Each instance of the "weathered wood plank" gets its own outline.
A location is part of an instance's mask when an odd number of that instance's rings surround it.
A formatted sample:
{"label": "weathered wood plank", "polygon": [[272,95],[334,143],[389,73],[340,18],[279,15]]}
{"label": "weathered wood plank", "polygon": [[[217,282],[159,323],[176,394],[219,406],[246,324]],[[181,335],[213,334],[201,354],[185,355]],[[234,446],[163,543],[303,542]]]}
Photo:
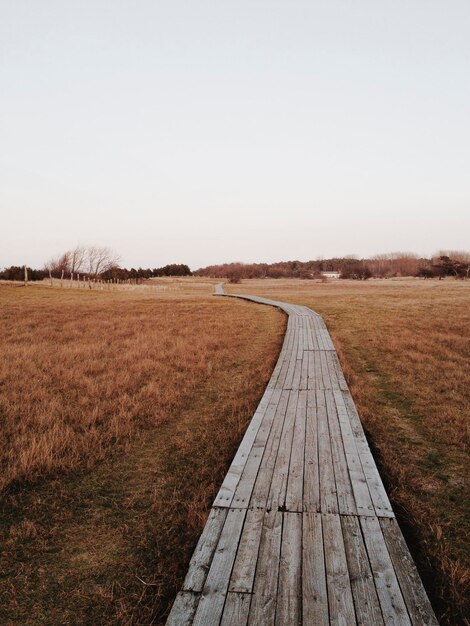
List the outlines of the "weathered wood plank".
{"label": "weathered wood plank", "polygon": [[249,425],[230,467],[215,499],[213,506],[223,506],[228,507],[231,505],[235,491],[237,487],[252,447],[257,435],[265,414],[268,409],[270,400],[273,394],[273,390],[267,390],[264,395]]}
{"label": "weathered wood plank", "polygon": [[375,515],[375,510],[371,498],[367,482],[356,446],[356,442],[351,427],[348,414],[345,406],[342,393],[336,389],[333,393],[345,451],[348,469],[351,481],[355,501],[358,515]]}
{"label": "weathered wood plank", "polygon": [[301,624],[302,615],[301,596],[301,575],[302,553],[302,514],[286,512],[283,516],[283,526],[281,548],[278,593],[276,616],[276,624],[280,626]]}
{"label": "weathered wood plank", "polygon": [[301,382],[302,364],[302,360],[301,358],[297,358],[295,366],[294,371],[291,387],[291,388],[295,390],[299,390],[301,387]]}
{"label": "weathered wood plank", "polygon": [[248,620],[251,598],[251,594],[242,593],[228,592],[221,621],[221,626],[246,626]]}
{"label": "weathered wood plank", "polygon": [[265,448],[265,445],[259,445],[255,443],[252,448],[249,456],[244,468],[242,475],[235,491],[231,506],[242,508],[248,508],[256,479],[258,475],[259,468],[261,464]]}
{"label": "weathered wood plank", "polygon": [[384,623],[370,566],[358,518],[351,516],[342,516],[341,521],[347,562],[356,612],[357,623],[362,626],[379,626]]}
{"label": "weathered wood plank", "polygon": [[320,506],[323,513],[339,513],[331,449],[326,403],[324,391],[316,391],[317,418],[318,436],[319,470],[320,480]]}
{"label": "weathered wood plank", "polygon": [[304,472],[304,485],[303,502],[305,511],[320,511],[320,505],[319,461],[318,448],[317,418],[316,395],[314,391],[308,390],[307,395],[306,426],[305,449]]}
{"label": "weathered wood plank", "polygon": [[292,347],[294,317],[289,317],[282,347],[276,364],[266,389],[273,389],[282,385],[285,378],[285,372],[283,373],[284,364],[290,355]]}
{"label": "weathered wood plank", "polygon": [[308,379],[307,386],[308,390],[315,390],[317,387],[316,383],[315,360],[315,351],[309,351],[306,355],[308,359]]}
{"label": "weathered wood plank", "polygon": [[324,327],[321,332],[322,334],[324,345],[324,350],[329,351],[334,351],[335,349],[332,341],[328,331],[326,327],[326,325],[324,325]]}
{"label": "weathered wood plank", "polygon": [[332,390],[325,390],[325,398],[327,407],[328,425],[330,434],[331,448],[338,505],[338,509],[341,514],[347,514],[354,515],[357,511],[353,494],[343,443],[336,407]]}
{"label": "weathered wood plank", "polygon": [[298,319],[299,324],[298,329],[299,340],[297,347],[296,356],[297,360],[301,359],[303,352],[306,348],[305,337],[305,327],[304,318],[299,316]]}
{"label": "weathered wood plank", "polygon": [[253,585],[262,529],[265,512],[261,510],[248,510],[235,561],[229,584],[229,590],[235,592],[239,592],[252,593]]}
{"label": "weathered wood plank", "polygon": [[324,354],[326,366],[328,370],[330,381],[331,387],[334,391],[340,389],[340,384],[332,356],[336,356],[336,352],[332,351],[326,351],[322,354]]}
{"label": "weathered wood plank", "polygon": [[289,363],[284,384],[284,389],[292,389],[293,380],[295,369],[297,362],[297,352],[299,341],[299,333],[298,322],[295,327],[295,332],[292,351],[290,357]]}
{"label": "weathered wood plank", "polygon": [[307,513],[303,515],[302,572],[303,621],[305,625],[317,625],[329,624],[329,618],[324,551],[323,546],[323,537],[321,515],[314,513]]}
{"label": "weathered wood plank", "polygon": [[[289,337],[288,342],[285,353],[283,356],[283,360],[279,374],[276,384],[276,388],[285,389],[285,384],[286,378],[292,358],[292,352],[294,349],[294,344],[296,337],[294,324],[293,317],[289,319],[290,328],[289,326]],[[292,319],[292,324],[290,323]]]}
{"label": "weathered wood plank", "polygon": [[322,374],[324,389],[332,389],[332,385],[330,373],[326,356],[326,352],[323,350],[316,353],[320,360],[320,366]]}
{"label": "weathered wood plank", "polygon": [[337,381],[340,389],[344,391],[348,391],[348,386],[345,379],[336,351],[330,351],[328,354],[328,358],[330,367],[335,371]]}
{"label": "weathered wood plank", "polygon": [[188,591],[180,591],[177,595],[169,615],[166,622],[167,626],[190,626],[193,622],[194,617],[201,594]]}
{"label": "weathered wood plank", "polygon": [[406,607],[395,572],[381,529],[378,518],[372,517],[360,517],[360,522],[367,551],[385,623],[400,626],[407,626],[411,624]]}
{"label": "weathered wood plank", "polygon": [[306,326],[307,340],[307,345],[306,350],[310,350],[309,351],[314,349],[314,339],[312,321],[312,315],[308,316],[305,322]]}
{"label": "weathered wood plank", "polygon": [[300,384],[300,390],[308,390],[308,370],[309,362],[308,351],[304,351],[302,357],[301,371]]}
{"label": "weathered wood plank", "polygon": [[352,626],[356,624],[354,605],[344,544],[340,519],[340,515],[322,514],[322,520],[326,574],[330,625]]}
{"label": "weathered wood plank", "polygon": [[303,493],[304,471],[305,447],[305,436],[307,401],[307,391],[300,391],[298,397],[295,416],[293,441],[288,475],[288,479],[285,503],[285,507],[287,511],[295,511],[299,512],[303,511]]}
{"label": "weathered wood plank", "polygon": [[229,509],[225,523],[221,533],[203,589],[201,597],[194,618],[194,624],[200,626],[218,626],[221,618],[230,577],[238,546],[238,541],[241,534],[246,513],[245,509]]}
{"label": "weathered wood plank", "polygon": [[361,422],[352,398],[349,392],[342,392],[343,397],[355,439],[356,447],[358,452],[373,504],[378,517],[394,517],[394,515],[390,502],[379,474],[364,433]]}
{"label": "weathered wood plank", "polygon": [[311,317],[308,320],[309,330],[310,328],[311,343],[309,343],[309,349],[314,350],[318,350],[319,348],[316,331],[315,326],[315,318]]}
{"label": "weathered wood plank", "polygon": [[248,623],[253,626],[259,626],[263,624],[274,624],[276,610],[282,528],[282,513],[278,511],[269,511],[264,515],[258,561],[256,571]]}
{"label": "weathered wood plank", "polygon": [[385,540],[412,623],[415,626],[425,624],[428,626],[437,626],[438,622],[436,618],[410,553],[397,522],[396,519],[381,518],[379,521]]}
{"label": "weathered wood plank", "polygon": [[312,332],[314,339],[314,350],[322,350],[323,348],[321,341],[320,334],[319,321],[317,317],[312,317],[309,321],[311,322],[312,326]]}
{"label": "weathered wood plank", "polygon": [[313,384],[311,387],[312,389],[321,390],[325,389],[321,367],[320,354],[319,350],[312,353],[313,363]]}
{"label": "weathered wood plank", "polygon": [[257,508],[265,508],[267,501],[278,451],[280,439],[284,423],[290,391],[283,390],[280,395],[279,402],[277,406],[274,420],[264,452],[261,464],[254,485],[250,502],[250,507]]}
{"label": "weathered wood plank", "polygon": [[219,540],[221,532],[226,520],[228,509],[214,508],[210,511],[208,519],[199,540],[192,557],[183,585],[183,590],[188,591],[201,592],[203,588],[212,558]]}
{"label": "weathered wood plank", "polygon": [[266,506],[269,509],[283,509],[285,506],[286,494],[289,471],[289,466],[291,455],[299,391],[290,391],[289,399],[281,436],[279,442],[276,459]]}
{"label": "weathered wood plank", "polygon": [[302,515],[298,513],[284,513],[281,547],[281,556],[279,570],[279,580],[276,613],[276,625],[281,626],[294,626],[301,623],[302,617],[301,583],[302,553]]}

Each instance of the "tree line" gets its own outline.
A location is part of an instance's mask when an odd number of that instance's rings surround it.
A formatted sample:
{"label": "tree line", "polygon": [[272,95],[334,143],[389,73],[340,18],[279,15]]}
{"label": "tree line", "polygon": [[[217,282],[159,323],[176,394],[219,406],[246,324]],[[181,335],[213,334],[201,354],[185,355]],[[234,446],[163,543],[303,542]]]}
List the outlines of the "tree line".
{"label": "tree line", "polygon": [[[80,277],[94,280],[98,279],[115,281],[136,280],[142,281],[153,277],[186,276],[192,275],[230,280],[236,282],[242,279],[255,278],[295,278],[308,279],[321,278],[324,272],[337,272],[340,278],[347,279],[366,280],[372,277],[384,278],[414,276],[425,278],[443,278],[447,276],[458,278],[470,278],[470,253],[462,251],[441,251],[431,258],[424,258],[412,253],[401,252],[376,255],[370,258],[362,259],[353,256],[305,261],[287,261],[272,263],[229,263],[205,267],[192,272],[187,264],[170,264],[157,268],[123,268],[118,264],[119,256],[108,247],[86,246],[78,246],[49,260],[42,269],[27,268],[28,279],[32,281],[42,280],[47,277],[74,279]],[[22,281],[24,277],[24,266],[12,266],[0,272],[0,279]]]}
{"label": "tree line", "polygon": [[347,279],[366,280],[372,277],[385,278],[414,276],[426,278],[452,276],[459,278],[468,278],[470,274],[470,253],[461,251],[441,251],[431,258],[420,257],[412,253],[401,252],[376,255],[370,258],[362,259],[353,256],[305,261],[293,261],[270,263],[255,263],[251,264],[241,263],[229,263],[210,266],[196,270],[194,275],[216,278],[225,278],[233,282],[249,278],[294,278],[309,279],[320,278],[324,272],[337,272],[340,278]]}
{"label": "tree line", "polygon": [[101,276],[104,280],[110,280],[147,279],[154,277],[170,277],[191,276],[192,273],[188,265],[184,264],[168,264],[159,268],[140,268],[136,269],[134,268],[128,269],[115,266],[104,272]]}
{"label": "tree line", "polygon": [[[24,266],[11,266],[0,272],[0,280],[23,281],[25,276],[25,270]],[[44,279],[48,275],[46,271],[42,270],[38,270],[27,267],[28,280],[35,281],[40,281]]]}

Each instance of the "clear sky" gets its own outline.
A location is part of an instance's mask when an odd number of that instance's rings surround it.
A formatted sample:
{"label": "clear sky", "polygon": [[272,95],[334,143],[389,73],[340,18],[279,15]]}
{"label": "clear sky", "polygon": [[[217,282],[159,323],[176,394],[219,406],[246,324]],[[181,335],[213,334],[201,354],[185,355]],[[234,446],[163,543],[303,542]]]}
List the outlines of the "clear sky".
{"label": "clear sky", "polygon": [[50,257],[80,243],[110,246],[120,253],[123,266],[157,266],[171,262],[188,263],[192,268],[225,261],[272,261],[409,250],[428,255],[441,248],[470,249],[470,0],[211,0],[0,0],[0,266],[23,263],[39,267]]}

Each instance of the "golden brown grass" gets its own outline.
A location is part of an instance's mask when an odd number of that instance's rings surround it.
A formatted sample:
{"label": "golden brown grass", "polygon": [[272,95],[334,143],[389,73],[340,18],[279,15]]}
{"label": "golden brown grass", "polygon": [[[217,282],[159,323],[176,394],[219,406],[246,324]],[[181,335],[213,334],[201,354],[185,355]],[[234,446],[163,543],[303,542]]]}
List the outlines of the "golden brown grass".
{"label": "golden brown grass", "polygon": [[160,624],[180,584],[212,500],[275,363],[286,321],[277,310],[211,296],[212,286],[207,281],[165,282],[165,290],[103,291],[99,292],[0,285],[1,316],[0,339],[3,359],[0,367],[2,432],[0,451],[3,493],[0,510],[0,622],[8,624]]}
{"label": "golden brown grass", "polygon": [[252,293],[308,305],[323,315],[332,335],[363,421],[373,445],[395,507],[426,579],[444,623],[470,623],[470,499],[469,495],[470,393],[470,283],[448,279],[444,281],[398,280],[358,282],[346,281],[324,283],[298,280],[254,280],[226,288],[229,292]]}
{"label": "golden brown grass", "polygon": [[93,293],[3,286],[1,292],[0,349],[3,357],[0,363],[2,434],[0,446],[0,491],[13,481],[30,481],[57,471],[74,469],[84,464],[88,467],[105,456],[110,447],[130,440],[139,430],[153,427],[170,419],[173,411],[206,377],[211,376],[219,358],[228,358],[244,339],[236,332],[246,323],[236,315],[239,310],[213,299],[177,301],[174,297],[135,298],[123,293]]}

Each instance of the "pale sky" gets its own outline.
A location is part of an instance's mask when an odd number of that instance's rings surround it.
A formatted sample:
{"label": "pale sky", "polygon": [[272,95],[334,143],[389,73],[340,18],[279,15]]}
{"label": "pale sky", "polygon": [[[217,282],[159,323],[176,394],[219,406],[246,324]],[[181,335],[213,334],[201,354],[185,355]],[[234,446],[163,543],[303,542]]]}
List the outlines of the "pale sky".
{"label": "pale sky", "polygon": [[228,261],[272,261],[411,250],[428,256],[439,249],[470,249],[470,0],[280,0],[79,0],[0,0],[0,266],[25,263],[40,268],[48,258],[80,243],[110,246],[121,255],[123,266],[158,266],[172,262],[188,263],[192,268]]}

